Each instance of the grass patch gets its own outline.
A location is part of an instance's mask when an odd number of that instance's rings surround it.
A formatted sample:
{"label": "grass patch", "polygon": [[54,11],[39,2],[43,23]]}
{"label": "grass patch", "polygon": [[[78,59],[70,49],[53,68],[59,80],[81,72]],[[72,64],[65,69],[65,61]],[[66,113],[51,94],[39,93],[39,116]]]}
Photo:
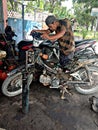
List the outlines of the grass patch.
{"label": "grass patch", "polygon": [[[96,32],[89,31],[87,32],[86,32],[84,40],[85,39],[96,39],[98,42],[98,32]],[[83,37],[83,33],[81,32],[74,32],[74,36]]]}

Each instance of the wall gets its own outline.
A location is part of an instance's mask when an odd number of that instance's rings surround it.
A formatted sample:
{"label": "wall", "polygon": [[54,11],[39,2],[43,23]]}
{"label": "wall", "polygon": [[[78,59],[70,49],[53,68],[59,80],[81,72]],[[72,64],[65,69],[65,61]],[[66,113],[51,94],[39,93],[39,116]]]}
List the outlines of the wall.
{"label": "wall", "polygon": [[[14,37],[14,39],[16,40],[16,44],[17,43],[22,40],[23,40],[22,35],[22,19],[10,18],[8,18],[8,23],[12,28],[17,36],[18,37]],[[33,26],[37,26],[40,30],[42,28],[42,24],[38,22],[34,22],[30,20],[24,20],[24,28],[25,38],[26,40],[30,40],[33,38],[29,35],[31,30],[36,28]]]}

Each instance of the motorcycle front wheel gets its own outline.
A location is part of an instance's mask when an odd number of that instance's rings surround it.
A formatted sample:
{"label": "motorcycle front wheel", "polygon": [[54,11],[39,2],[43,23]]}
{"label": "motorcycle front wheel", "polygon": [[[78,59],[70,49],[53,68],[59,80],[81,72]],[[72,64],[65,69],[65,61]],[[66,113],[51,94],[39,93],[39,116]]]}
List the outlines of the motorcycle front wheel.
{"label": "motorcycle front wheel", "polygon": [[2,93],[6,96],[11,97],[16,96],[22,93],[22,73],[18,72],[20,73],[16,73],[12,75],[7,77],[4,81],[2,85],[2,89],[1,87],[2,90]]}
{"label": "motorcycle front wheel", "polygon": [[81,81],[85,82],[89,82],[89,77],[91,81],[91,84],[87,85],[88,84],[84,84],[84,87],[83,84],[77,84],[76,83],[75,88],[79,93],[87,95],[89,94],[93,94],[97,92],[98,92],[98,67],[96,66],[88,66],[90,76],[88,76],[87,70],[84,68],[81,69],[76,72],[78,75]]}

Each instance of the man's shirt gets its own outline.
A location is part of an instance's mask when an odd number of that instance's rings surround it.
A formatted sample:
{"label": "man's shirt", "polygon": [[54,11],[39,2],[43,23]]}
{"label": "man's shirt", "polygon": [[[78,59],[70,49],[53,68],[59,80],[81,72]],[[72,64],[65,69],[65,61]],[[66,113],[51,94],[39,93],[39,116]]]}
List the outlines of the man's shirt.
{"label": "man's shirt", "polygon": [[64,20],[59,20],[59,24],[60,23],[58,27],[57,28],[56,33],[60,32],[61,30],[65,28],[66,32],[65,32],[64,36],[58,39],[61,52],[62,53],[65,55],[69,55],[70,53],[75,51],[75,46],[73,32],[72,30],[70,21],[67,19],[62,19]]}

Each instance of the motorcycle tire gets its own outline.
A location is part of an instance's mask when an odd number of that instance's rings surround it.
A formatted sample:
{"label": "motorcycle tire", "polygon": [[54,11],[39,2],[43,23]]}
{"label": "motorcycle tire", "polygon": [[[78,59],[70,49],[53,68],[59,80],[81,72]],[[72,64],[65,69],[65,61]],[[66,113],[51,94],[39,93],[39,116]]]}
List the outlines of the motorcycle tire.
{"label": "motorcycle tire", "polygon": [[6,96],[11,97],[16,96],[22,93],[22,73],[20,72],[18,73],[14,73],[16,74],[7,77],[4,81],[2,85],[2,89],[1,87],[2,90],[2,93]]}
{"label": "motorcycle tire", "polygon": [[[92,81],[92,85],[87,86],[85,85],[86,86],[76,85],[75,88],[79,93],[86,95],[90,94],[94,94],[94,93],[98,92],[98,66],[93,66],[95,65],[91,66],[93,65],[89,66],[88,65],[91,74],[90,77]],[[87,70],[84,68],[83,68],[79,70],[79,74],[83,82],[84,80],[84,82],[87,81],[88,81],[87,74]]]}

